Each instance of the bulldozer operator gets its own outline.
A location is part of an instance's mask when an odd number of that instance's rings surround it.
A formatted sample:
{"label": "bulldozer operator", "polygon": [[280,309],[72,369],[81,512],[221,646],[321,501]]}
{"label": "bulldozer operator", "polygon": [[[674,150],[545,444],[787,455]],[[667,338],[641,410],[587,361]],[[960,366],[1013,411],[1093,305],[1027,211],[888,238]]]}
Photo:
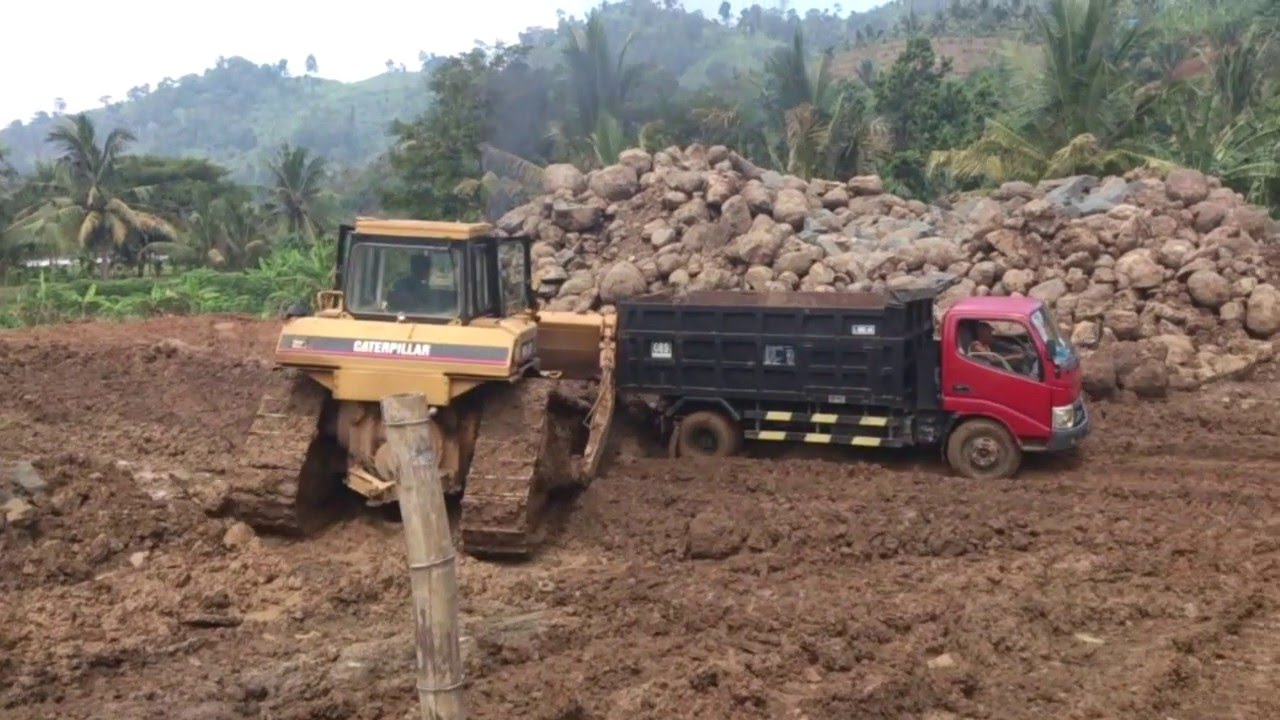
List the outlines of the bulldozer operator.
{"label": "bulldozer operator", "polygon": [[431,315],[449,315],[456,314],[456,293],[449,290],[435,290],[430,287],[429,282],[432,270],[432,258],[425,254],[415,254],[410,259],[410,269],[408,274],[402,277],[393,284],[388,298],[391,309],[403,312]]}

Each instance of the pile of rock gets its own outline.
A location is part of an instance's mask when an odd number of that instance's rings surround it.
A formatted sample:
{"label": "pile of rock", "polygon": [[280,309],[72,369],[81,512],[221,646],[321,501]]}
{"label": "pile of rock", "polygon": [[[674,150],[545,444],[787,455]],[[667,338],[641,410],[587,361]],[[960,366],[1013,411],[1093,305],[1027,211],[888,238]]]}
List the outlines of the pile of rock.
{"label": "pile of rock", "polygon": [[962,278],[939,300],[940,311],[964,296],[1026,294],[1047,302],[1087,360],[1088,387],[1098,396],[1123,388],[1151,396],[1243,371],[1271,356],[1271,341],[1280,336],[1280,226],[1214,178],[1180,169],[1163,178],[1146,171],[1102,179],[1083,176],[1039,184],[1008,183],[989,195],[940,207],[885,194],[880,177],[862,176],[843,182],[807,180],[760,169],[726,148],[694,146],[651,153],[633,149],[622,153],[619,164],[585,174],[569,165],[552,165],[544,174],[546,195],[505,215],[498,223],[503,232],[533,236],[534,283],[546,308],[565,310],[605,309],[624,297],[667,289],[873,291],[909,284],[935,271]]}

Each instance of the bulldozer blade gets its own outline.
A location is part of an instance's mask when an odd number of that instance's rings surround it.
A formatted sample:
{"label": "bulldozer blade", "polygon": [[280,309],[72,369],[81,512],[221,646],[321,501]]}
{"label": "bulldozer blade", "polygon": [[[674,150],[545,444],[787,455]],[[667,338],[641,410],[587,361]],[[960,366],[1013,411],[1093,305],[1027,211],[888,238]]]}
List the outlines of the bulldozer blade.
{"label": "bulldozer blade", "polygon": [[461,533],[465,551],[473,555],[528,556],[541,541],[541,515],[549,488],[573,480],[574,467],[570,455],[569,429],[559,426],[560,414],[552,411],[550,405],[557,381],[549,378],[526,378],[513,385],[494,387],[484,400],[472,459],[461,504]]}
{"label": "bulldozer blade", "polygon": [[616,326],[611,322],[603,322],[601,326],[601,334],[599,346],[600,357],[599,362],[600,369],[599,384],[596,401],[588,416],[588,440],[583,455],[580,473],[585,483],[594,479],[598,471],[608,440],[614,416],[617,394],[615,382],[616,356]]}

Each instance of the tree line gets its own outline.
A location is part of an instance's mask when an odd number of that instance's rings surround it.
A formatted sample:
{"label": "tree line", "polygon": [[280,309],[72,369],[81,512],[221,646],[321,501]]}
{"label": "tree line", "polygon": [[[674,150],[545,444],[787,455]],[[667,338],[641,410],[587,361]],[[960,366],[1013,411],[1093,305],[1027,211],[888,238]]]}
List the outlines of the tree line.
{"label": "tree line", "polygon": [[227,169],[206,160],[127,154],[134,137],[127,129],[114,129],[103,136],[87,114],[69,116],[48,134],[47,141],[59,151],[54,161],[38,165],[33,173],[22,177],[0,161],[0,274],[24,261],[74,258],[80,271],[106,277],[126,271],[141,276],[149,267],[157,276],[166,264],[178,267],[204,266],[235,271],[254,265],[274,248],[311,246],[337,208],[324,159],[303,148],[282,145],[267,166],[272,182],[259,187],[230,182]]}
{"label": "tree line", "polygon": [[[632,61],[629,35],[617,40],[606,29],[607,13],[595,12],[582,24],[563,28],[558,73],[528,62],[529,46],[481,48],[446,60],[430,82],[437,102],[413,122],[397,123],[388,162],[393,183],[383,199],[391,209],[421,215],[480,216],[507,205],[533,186],[540,165],[567,161],[583,166],[608,165],[628,145],[657,149],[675,143],[728,144],[760,165],[801,176],[840,177],[875,172],[899,195],[927,200],[1012,180],[1031,181],[1080,173],[1117,173],[1142,165],[1192,167],[1219,177],[1254,201],[1280,209],[1280,7],[1269,0],[1047,0],[1041,3],[985,1],[953,4],[933,18],[902,14],[896,28],[907,41],[895,59],[884,68],[867,59],[851,74],[833,73],[833,48],[811,52],[803,28],[795,27],[789,43],[773,52],[759,70],[734,72],[712,87],[691,90],[674,84],[654,64]],[[1010,29],[1008,52],[977,72],[960,77],[949,58],[938,56],[928,28],[949,18],[981,24],[996,16]]]}

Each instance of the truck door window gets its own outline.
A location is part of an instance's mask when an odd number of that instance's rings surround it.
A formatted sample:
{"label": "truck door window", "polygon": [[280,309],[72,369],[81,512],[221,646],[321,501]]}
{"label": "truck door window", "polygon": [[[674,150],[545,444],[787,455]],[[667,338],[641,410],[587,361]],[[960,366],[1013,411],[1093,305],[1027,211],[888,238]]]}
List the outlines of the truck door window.
{"label": "truck door window", "polygon": [[1022,375],[1034,379],[1040,379],[1039,354],[1028,330],[1023,324],[1009,321],[963,320],[959,325],[957,337],[961,354],[977,362],[998,370]]}

